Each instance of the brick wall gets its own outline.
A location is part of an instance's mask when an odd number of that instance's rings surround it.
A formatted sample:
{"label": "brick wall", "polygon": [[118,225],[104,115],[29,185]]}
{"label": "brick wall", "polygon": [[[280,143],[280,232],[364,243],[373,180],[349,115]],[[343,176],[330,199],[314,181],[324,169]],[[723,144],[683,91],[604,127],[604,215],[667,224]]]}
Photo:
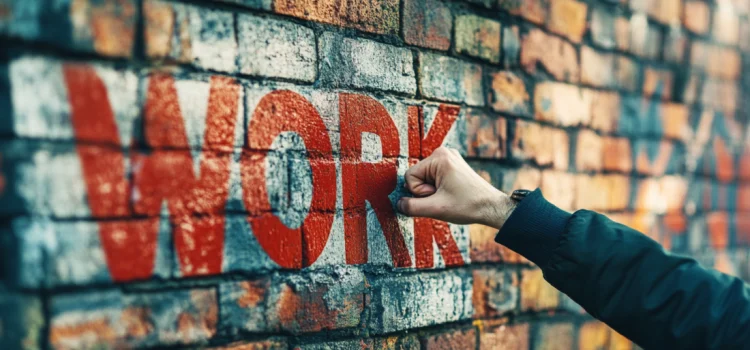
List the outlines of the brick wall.
{"label": "brick wall", "polygon": [[393,211],[407,167],[444,144],[458,149],[482,176],[503,190],[541,187],[549,199],[565,209],[594,208],[649,235],[674,251],[692,255],[707,265],[750,280],[750,141],[747,137],[743,69],[750,59],[748,1],[654,0],[223,0],[0,0],[0,335],[0,349],[39,349],[203,347],[218,349],[482,348],[539,349],[634,348],[631,343],[584,313],[580,307],[546,283],[538,267],[493,242],[495,231],[487,227],[450,225],[432,220],[407,218]]}

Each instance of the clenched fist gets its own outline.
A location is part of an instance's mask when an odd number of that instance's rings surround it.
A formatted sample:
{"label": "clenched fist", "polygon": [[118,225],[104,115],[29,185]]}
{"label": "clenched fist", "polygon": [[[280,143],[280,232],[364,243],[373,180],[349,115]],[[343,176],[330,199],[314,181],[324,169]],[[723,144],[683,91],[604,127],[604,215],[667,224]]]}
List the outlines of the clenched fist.
{"label": "clenched fist", "polygon": [[415,197],[405,197],[399,200],[398,205],[399,210],[406,215],[432,218],[458,224],[469,224],[478,223],[500,229],[507,219],[515,206],[509,196],[494,187],[483,179],[470,167],[456,150],[442,147],[434,151],[432,155],[410,168],[405,175],[405,186]]}

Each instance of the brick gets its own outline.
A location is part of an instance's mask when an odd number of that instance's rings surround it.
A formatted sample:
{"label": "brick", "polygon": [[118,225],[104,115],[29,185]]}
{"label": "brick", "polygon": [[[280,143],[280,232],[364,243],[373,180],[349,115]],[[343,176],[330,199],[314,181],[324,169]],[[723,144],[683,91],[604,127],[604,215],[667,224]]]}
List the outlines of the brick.
{"label": "brick", "polygon": [[[589,25],[589,30],[593,42],[598,46],[605,49],[613,49],[628,50],[625,45],[629,45],[629,24],[625,18],[619,16],[605,8],[599,6],[591,8],[591,19]],[[619,30],[618,25],[624,27],[623,30]]]}
{"label": "brick", "polygon": [[515,270],[507,269],[494,269],[488,268],[473,271],[473,295],[474,317],[476,319],[494,318],[498,316],[516,311],[516,307],[519,299],[519,286],[517,274]]}
{"label": "brick", "polygon": [[443,350],[447,350],[459,348],[464,349],[475,349],[477,340],[476,332],[474,328],[468,329],[461,329],[444,331],[440,333],[427,335],[421,337],[421,341],[425,349]]}
{"label": "brick", "polygon": [[284,78],[311,82],[315,80],[317,71],[317,59],[315,37],[314,32],[309,28],[289,22],[240,14],[237,18],[239,48],[239,69],[241,73],[259,76]]}
{"label": "brick", "polygon": [[101,54],[105,56],[127,58],[132,56],[135,39],[136,25],[138,21],[137,6],[134,0],[76,1],[61,1],[52,6],[42,1],[9,0],[3,2],[3,15],[0,19],[0,32],[27,40],[41,42],[78,51]]}
{"label": "brick", "polygon": [[200,68],[225,72],[237,72],[236,60],[238,53],[238,46],[236,41],[235,24],[233,13],[180,4],[169,3],[157,0],[148,0],[144,4],[145,29],[144,29],[146,53],[150,59],[163,60],[192,64]]}
{"label": "brick", "polygon": [[474,106],[484,106],[484,100],[482,86],[482,71],[481,66],[461,61],[450,57],[426,53],[419,53],[419,90],[422,95],[427,98],[459,103],[464,103]]}
{"label": "brick", "polygon": [[550,165],[559,170],[567,170],[569,163],[569,138],[565,130],[543,126],[533,122],[518,120],[516,123],[514,137],[511,151],[514,158],[534,161],[537,165],[544,166]]}
{"label": "brick", "polygon": [[631,145],[629,139],[620,137],[602,137],[602,154],[603,158],[602,165],[602,169],[606,171],[613,171],[625,173],[632,172],[633,164],[631,153]]}
{"label": "brick", "polygon": [[728,80],[736,80],[739,75],[741,67],[741,61],[739,53],[734,49],[719,46],[700,41],[695,41],[692,43],[690,56],[692,66],[705,70],[707,74],[713,77]]}
{"label": "brick", "polygon": [[549,323],[543,324],[540,327],[536,328],[533,336],[534,340],[533,350],[568,350],[573,348],[574,340],[574,326],[570,323]]}
{"label": "brick", "polygon": [[564,172],[551,170],[544,170],[542,176],[541,189],[546,199],[557,206],[565,210],[571,210],[573,207],[575,196],[576,177],[572,174]]}
{"label": "brick", "polygon": [[498,63],[500,59],[501,31],[500,23],[496,21],[473,15],[461,15],[456,18],[455,23],[455,46],[458,53],[467,55],[483,59],[493,63]]}
{"label": "brick", "polygon": [[625,338],[609,328],[606,324],[596,321],[586,323],[581,326],[578,332],[578,339],[579,349],[584,350],[592,350],[606,348],[619,349],[630,348],[634,345]]}
{"label": "brick", "polygon": [[334,33],[328,32],[322,35],[319,42],[321,65],[321,82],[334,87],[371,88],[408,94],[414,94],[416,90],[416,79],[413,64],[412,54],[410,50],[361,39],[346,38]]}
{"label": "brick", "polygon": [[711,12],[708,3],[701,1],[689,0],[684,2],[682,17],[683,26],[687,29],[698,34],[705,34],[708,32],[710,25],[710,20]]}
{"label": "brick", "polygon": [[740,19],[737,14],[732,8],[732,7],[725,4],[719,3],[717,9],[713,15],[713,29],[712,31],[714,39],[719,42],[735,46],[739,44],[740,24]]}
{"label": "brick", "polygon": [[232,282],[226,282],[219,285],[220,323],[218,327],[224,333],[236,335],[241,331],[251,333],[261,333],[272,329],[272,325],[267,320],[270,311],[268,310],[271,291],[272,278],[262,278],[255,280]]}
{"label": "brick", "polygon": [[[471,260],[478,263],[485,262],[504,262],[513,264],[516,263],[528,263],[528,261],[520,255],[505,247],[495,242],[495,237],[499,231],[494,228],[477,224],[469,225],[471,252]],[[535,188],[539,185],[532,187],[527,188]]]}
{"label": "brick", "polygon": [[557,80],[571,82],[575,83],[579,81],[579,71],[577,50],[569,43],[555,36],[549,35],[538,29],[533,29],[524,35],[522,39],[520,57],[522,67],[528,72],[532,74],[536,74],[539,66],[546,72]]}
{"label": "brick", "polygon": [[630,42],[629,47],[630,51],[636,55],[653,59],[658,59],[661,50],[662,34],[661,30],[656,26],[648,23],[647,18],[641,14],[636,14],[631,19],[629,27],[630,31]]}
{"label": "brick", "polygon": [[644,70],[643,95],[648,98],[660,98],[666,100],[670,100],[672,95],[673,88],[673,73],[671,70],[652,67],[646,67]]}
{"label": "brick", "polygon": [[381,34],[396,34],[399,27],[399,0],[375,0],[363,2],[354,1],[343,3],[337,0],[276,0],[273,10],[277,13],[314,21],[358,29],[363,31]]}
{"label": "brick", "polygon": [[736,82],[713,79],[706,79],[704,82],[700,100],[700,102],[703,106],[721,111],[726,116],[732,116],[738,108],[737,107],[739,92]]}
{"label": "brick", "polygon": [[629,91],[636,91],[638,88],[640,79],[639,66],[635,61],[625,56],[616,56],[614,68],[616,76],[616,80],[619,88]]}
{"label": "brick", "polygon": [[669,25],[679,21],[681,6],[681,0],[665,0],[656,2],[648,0],[630,0],[630,6],[634,11],[645,12],[656,20]]}
{"label": "brick", "polygon": [[473,109],[468,111],[466,117],[466,133],[465,137],[467,144],[466,143],[467,156],[472,157],[495,159],[504,158],[507,152],[506,146],[507,136],[507,124],[506,119],[493,117],[486,114],[480,110]]}
{"label": "brick", "polygon": [[404,3],[403,15],[404,19],[403,26],[403,31],[404,39],[408,44],[445,51],[449,49],[451,41],[451,34],[453,31],[453,23],[451,9],[441,1],[435,0],[406,0]]}
{"label": "brick", "polygon": [[215,1],[227,3],[240,5],[246,7],[254,9],[271,10],[272,6],[272,0],[213,0]]}
{"label": "brick", "polygon": [[526,1],[510,0],[499,0],[498,5],[500,9],[507,11],[512,14],[523,17],[526,20],[536,24],[543,25],[547,17],[547,12],[548,0],[530,0]]}
{"label": "brick", "polygon": [[430,274],[391,276],[385,275],[367,279],[370,284],[368,297],[370,301],[368,308],[374,317],[369,320],[368,327],[374,334],[379,334],[470,319],[473,313],[472,302],[472,280],[470,272],[463,270],[453,270]]}
{"label": "brick", "polygon": [[0,348],[25,350],[40,349],[41,337],[44,331],[45,323],[41,298],[37,295],[26,293],[22,294],[10,291],[0,287]]}
{"label": "brick", "polygon": [[521,282],[520,286],[521,300],[521,311],[536,311],[556,309],[559,305],[560,299],[560,293],[543,278],[543,272],[539,269],[524,269],[521,274]]}
{"label": "brick", "polygon": [[506,68],[517,67],[520,62],[521,41],[518,26],[507,26],[503,28],[502,44],[503,62],[503,66]]}
{"label": "brick", "polygon": [[241,342],[233,343],[225,346],[211,347],[207,349],[214,350],[277,350],[288,349],[289,345],[287,343],[284,339],[278,339],[272,338],[270,339],[257,341],[245,342]]}
{"label": "brick", "polygon": [[513,72],[507,71],[498,71],[490,73],[491,87],[488,92],[488,100],[492,109],[498,112],[504,112],[524,116],[530,114],[530,97],[523,79]]}
{"label": "brick", "polygon": [[362,348],[367,349],[383,349],[406,350],[420,350],[419,338],[415,335],[396,335],[392,336],[375,338],[365,338],[350,340],[341,340],[339,341],[333,340],[304,344],[299,344],[293,347],[294,349],[307,350],[339,350],[358,349]]}
{"label": "brick", "polygon": [[575,209],[584,209],[606,211],[610,211],[621,210],[627,208],[630,195],[630,184],[628,176],[618,175],[595,175],[593,176],[578,174],[576,181]]}
{"label": "brick", "polygon": [[573,0],[550,0],[550,7],[547,26],[553,32],[564,36],[577,43],[581,42],[587,26],[586,16],[587,18],[587,4]]}
{"label": "brick", "polygon": [[588,85],[607,88],[615,87],[617,83],[615,68],[615,55],[607,53],[601,53],[587,46],[581,46],[581,82]]}
{"label": "brick", "polygon": [[688,107],[682,104],[672,103],[665,103],[660,106],[663,131],[663,135],[666,137],[682,140],[687,140],[692,133],[689,123],[689,111]]}
{"label": "brick", "polygon": [[665,61],[672,63],[683,63],[687,44],[687,37],[683,31],[678,28],[671,28],[665,36],[663,47],[663,56]]}
{"label": "brick", "polygon": [[480,328],[481,331],[479,337],[479,349],[497,349],[520,350],[525,350],[529,349],[530,337],[530,324],[501,324],[492,327],[484,326]]}
{"label": "brick", "polygon": [[167,292],[137,293],[124,293],[118,290],[59,295],[51,298],[49,309],[50,314],[49,343],[52,348],[87,348],[134,347],[203,344],[216,333],[216,326],[218,319],[218,308],[215,288],[197,288],[190,290],[171,290]]}
{"label": "brick", "polygon": [[571,85],[548,82],[536,84],[534,95],[535,113],[535,119],[555,123],[564,126],[588,125],[591,120],[591,108],[593,96],[588,90],[582,89]]}
{"label": "brick", "polygon": [[613,132],[617,130],[617,126],[620,114],[620,95],[612,92],[597,91],[599,92],[592,92],[591,113],[591,121],[590,126],[595,129],[605,132]]}

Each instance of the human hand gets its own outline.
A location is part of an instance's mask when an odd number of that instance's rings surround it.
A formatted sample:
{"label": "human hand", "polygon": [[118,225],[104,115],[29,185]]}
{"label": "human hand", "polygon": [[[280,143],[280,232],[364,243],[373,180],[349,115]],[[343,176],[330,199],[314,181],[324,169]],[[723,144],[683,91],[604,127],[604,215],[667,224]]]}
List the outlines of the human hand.
{"label": "human hand", "polygon": [[401,198],[398,203],[398,209],[403,213],[410,216],[428,217],[457,224],[467,224],[478,223],[500,229],[510,215],[515,205],[508,195],[495,188],[481,177],[470,167],[456,150],[440,147],[433,152],[430,156],[408,169],[405,175],[405,187],[415,196]]}

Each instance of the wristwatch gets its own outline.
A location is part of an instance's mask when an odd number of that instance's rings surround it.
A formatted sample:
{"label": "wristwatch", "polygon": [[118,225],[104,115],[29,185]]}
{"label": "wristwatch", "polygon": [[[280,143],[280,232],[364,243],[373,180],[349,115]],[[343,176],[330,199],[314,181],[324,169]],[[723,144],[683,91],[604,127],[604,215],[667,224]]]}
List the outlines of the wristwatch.
{"label": "wristwatch", "polygon": [[533,191],[522,189],[518,189],[520,190],[515,190],[510,196],[513,201],[517,204],[521,202],[524,198],[532,192]]}

